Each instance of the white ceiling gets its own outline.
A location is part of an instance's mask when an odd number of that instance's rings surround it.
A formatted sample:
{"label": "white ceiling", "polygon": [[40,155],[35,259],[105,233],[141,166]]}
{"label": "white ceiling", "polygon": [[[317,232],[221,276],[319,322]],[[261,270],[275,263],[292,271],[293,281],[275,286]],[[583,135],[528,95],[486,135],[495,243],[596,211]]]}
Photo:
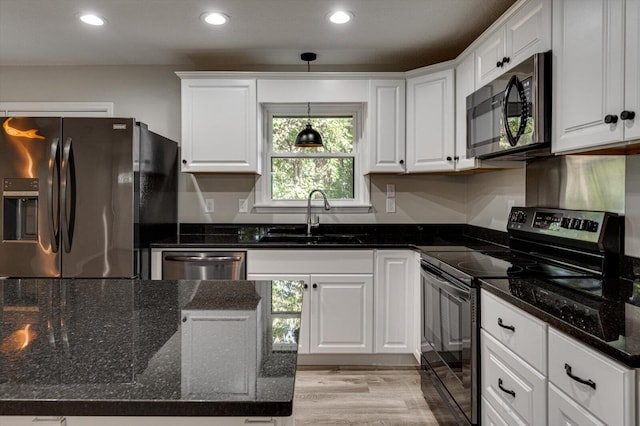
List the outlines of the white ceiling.
{"label": "white ceiling", "polygon": [[[363,71],[403,71],[454,58],[516,0],[0,0],[0,65],[75,65],[138,64],[187,65],[195,69],[224,70],[306,70],[306,64],[300,60],[300,53],[307,51],[317,52],[319,58],[311,66],[312,71],[340,70]],[[328,12],[338,8],[350,10],[355,16],[351,23],[340,27],[330,23],[325,19]],[[205,11],[221,11],[230,16],[229,24],[219,27],[209,26],[199,19]],[[77,20],[76,15],[81,12],[93,12],[107,18],[108,24],[102,27],[89,27]]]}

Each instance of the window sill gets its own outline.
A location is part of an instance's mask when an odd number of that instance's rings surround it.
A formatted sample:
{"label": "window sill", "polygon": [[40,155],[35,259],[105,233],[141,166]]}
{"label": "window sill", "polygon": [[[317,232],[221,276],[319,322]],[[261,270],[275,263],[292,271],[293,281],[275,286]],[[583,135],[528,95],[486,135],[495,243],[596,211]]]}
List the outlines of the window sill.
{"label": "window sill", "polygon": [[[359,214],[370,213],[372,205],[368,204],[364,204],[360,205],[356,205],[332,206],[329,212],[320,206],[312,206],[311,211],[315,214]],[[307,206],[293,205],[265,205],[257,204],[253,206],[256,213],[263,213],[306,214],[307,210]]]}

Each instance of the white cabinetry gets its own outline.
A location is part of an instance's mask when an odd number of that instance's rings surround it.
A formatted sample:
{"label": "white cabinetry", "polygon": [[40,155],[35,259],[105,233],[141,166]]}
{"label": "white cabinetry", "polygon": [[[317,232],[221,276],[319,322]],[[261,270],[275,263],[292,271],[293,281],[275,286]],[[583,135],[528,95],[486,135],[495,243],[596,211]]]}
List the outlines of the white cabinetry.
{"label": "white cabinetry", "polygon": [[270,250],[253,250],[248,255],[247,271],[249,280],[300,280],[305,284],[302,319],[299,338],[299,353],[373,353],[373,252],[365,250],[360,251]]}
{"label": "white cabinetry", "polygon": [[370,98],[368,114],[369,120],[369,172],[391,172],[396,173],[405,171],[405,108],[406,104],[405,95],[405,80],[369,80],[369,94]]}
{"label": "white cabinetry", "polygon": [[640,16],[640,0],[587,0],[578,2],[571,0],[558,0],[553,2],[554,102],[554,137],[553,152],[561,152],[586,150],[640,138],[640,83],[638,77],[640,70],[640,45],[638,27]]}
{"label": "white cabinetry", "polygon": [[420,299],[418,276],[419,261],[417,252],[407,250],[401,251],[377,250],[375,256],[375,328],[375,353],[415,353],[419,349]]}
{"label": "white cabinetry", "polygon": [[[589,348],[585,345],[555,330],[549,329],[549,380],[555,387],[554,392],[566,395],[568,400],[575,402],[585,417],[590,413],[605,424],[626,426],[635,424],[636,413],[635,380],[635,371]],[[553,416],[559,415],[557,408],[555,413],[550,413],[550,424]],[[561,406],[567,406],[566,400]]]}
{"label": "white cabinetry", "polygon": [[259,173],[258,160],[256,79],[232,79],[194,78],[198,73],[178,73],[181,78],[182,134],[181,148],[182,154],[181,164],[183,172]]}
{"label": "white cabinetry", "polygon": [[535,53],[546,51],[551,48],[551,0],[531,0],[520,4],[519,8],[506,17],[506,21],[487,35],[485,40],[481,42],[476,49],[476,87],[480,88],[514,66]]}
{"label": "white cabinetry", "polygon": [[476,159],[466,157],[467,141],[467,118],[466,97],[474,92],[475,88],[475,57],[472,51],[459,61],[455,71],[455,154],[454,158],[456,162],[455,166],[457,171],[472,169],[476,167]]}
{"label": "white cabinetry", "polygon": [[407,79],[407,118],[406,122],[407,130],[407,172],[453,171],[455,167],[455,162],[454,107],[454,87],[455,81],[453,67],[450,63],[447,67],[438,66],[434,72],[433,68],[419,71],[428,73],[422,75],[412,76]]}

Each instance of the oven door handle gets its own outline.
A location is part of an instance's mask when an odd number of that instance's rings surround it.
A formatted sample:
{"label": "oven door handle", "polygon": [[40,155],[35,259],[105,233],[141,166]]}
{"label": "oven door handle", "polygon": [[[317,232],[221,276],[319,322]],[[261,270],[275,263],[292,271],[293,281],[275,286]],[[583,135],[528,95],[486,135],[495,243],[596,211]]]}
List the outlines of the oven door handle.
{"label": "oven door handle", "polygon": [[423,263],[422,264],[422,273],[426,275],[429,280],[430,284],[442,290],[448,294],[457,298],[464,302],[467,302],[471,300],[471,292],[470,288],[463,288],[446,279],[443,275],[439,274],[437,270],[433,271],[433,266]]}

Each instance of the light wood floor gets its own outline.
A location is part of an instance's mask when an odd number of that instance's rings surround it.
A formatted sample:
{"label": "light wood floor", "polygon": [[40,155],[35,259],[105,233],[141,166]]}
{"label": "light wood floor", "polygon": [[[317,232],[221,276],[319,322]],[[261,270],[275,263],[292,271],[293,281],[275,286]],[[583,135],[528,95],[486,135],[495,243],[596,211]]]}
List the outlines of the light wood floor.
{"label": "light wood floor", "polygon": [[417,425],[425,426],[438,425],[455,425],[454,420],[435,390],[431,387],[426,399],[422,394],[419,371],[413,368],[339,367],[320,367],[298,366],[295,391],[294,408],[296,425]]}

